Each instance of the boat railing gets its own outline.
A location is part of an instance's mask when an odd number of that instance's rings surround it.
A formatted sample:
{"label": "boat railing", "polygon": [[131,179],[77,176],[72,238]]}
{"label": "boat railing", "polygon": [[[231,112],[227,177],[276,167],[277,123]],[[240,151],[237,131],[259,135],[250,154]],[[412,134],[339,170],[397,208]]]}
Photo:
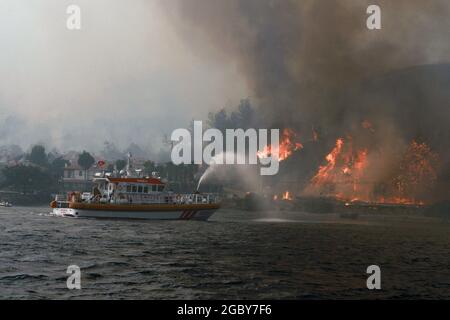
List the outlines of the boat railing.
{"label": "boat railing", "polygon": [[56,195],[55,200],[58,202],[66,202],[71,201],[91,203],[95,203],[106,204],[110,203],[127,205],[128,204],[216,204],[220,202],[220,197],[216,194],[200,194],[196,193],[190,194],[184,194],[168,193],[149,198],[138,195],[124,197],[122,198],[118,198],[103,196],[94,196],[89,199],[77,198],[70,198],[65,195]]}
{"label": "boat railing", "polygon": [[[119,198],[104,196],[94,196],[89,199],[77,199],[81,202],[94,203],[101,203],[105,204],[109,203],[122,204],[188,204],[215,204],[220,202],[220,197],[216,194],[201,194],[197,193],[189,194],[183,194],[169,193],[167,194],[161,194],[157,196],[151,196],[151,197],[139,195],[129,195]],[[61,195],[57,195],[55,200],[59,202],[69,201],[67,196]]]}
{"label": "boat railing", "polygon": [[219,196],[214,194],[175,194],[177,195],[172,195],[173,202],[177,204],[214,204],[219,202],[220,200]]}

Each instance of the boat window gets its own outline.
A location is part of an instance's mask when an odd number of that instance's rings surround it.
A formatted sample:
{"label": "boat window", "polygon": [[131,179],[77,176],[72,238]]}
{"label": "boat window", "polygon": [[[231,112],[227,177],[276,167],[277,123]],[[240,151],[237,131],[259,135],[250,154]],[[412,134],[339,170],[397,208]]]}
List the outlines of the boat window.
{"label": "boat window", "polygon": [[152,191],[155,191],[153,192],[157,191],[157,186],[156,185],[152,185]]}
{"label": "boat window", "polygon": [[137,192],[137,187],[138,186],[134,185],[132,187],[132,192],[135,193]]}
{"label": "boat window", "polygon": [[58,208],[69,208],[69,203],[67,202],[58,202]]}
{"label": "boat window", "polygon": [[144,186],[143,191],[144,193],[148,193],[148,186]]}
{"label": "boat window", "polygon": [[158,187],[158,191],[163,191],[164,186],[163,185],[159,185]]}
{"label": "boat window", "polygon": [[142,193],[143,189],[143,188],[140,184],[138,187],[138,192],[141,193]]}
{"label": "boat window", "polygon": [[131,191],[131,185],[127,185],[126,188],[126,192],[130,193]]}

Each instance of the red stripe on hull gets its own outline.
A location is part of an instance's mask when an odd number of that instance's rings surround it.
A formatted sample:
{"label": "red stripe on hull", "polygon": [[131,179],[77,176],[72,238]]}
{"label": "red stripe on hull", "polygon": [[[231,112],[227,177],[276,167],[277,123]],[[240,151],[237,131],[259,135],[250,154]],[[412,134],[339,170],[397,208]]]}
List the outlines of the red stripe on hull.
{"label": "red stripe on hull", "polygon": [[180,217],[180,219],[187,220],[189,220],[193,218],[197,212],[198,211],[188,210],[187,211],[183,211]]}

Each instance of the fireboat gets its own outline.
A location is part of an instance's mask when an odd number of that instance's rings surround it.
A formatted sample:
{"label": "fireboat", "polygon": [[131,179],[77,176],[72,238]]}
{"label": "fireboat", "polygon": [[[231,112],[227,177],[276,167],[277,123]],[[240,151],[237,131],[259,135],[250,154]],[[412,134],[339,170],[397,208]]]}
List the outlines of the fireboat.
{"label": "fireboat", "polygon": [[149,176],[140,177],[140,170],[131,170],[131,157],[129,154],[126,168],[118,172],[99,172],[94,175],[92,192],[70,192],[65,195],[56,195],[54,200],[50,203],[53,215],[67,217],[104,218],[135,219],[166,220],[193,220],[206,221],[214,212],[220,208],[220,204],[218,196],[211,194],[205,194],[197,192],[190,194],[179,194],[166,190],[167,184],[154,172]]}

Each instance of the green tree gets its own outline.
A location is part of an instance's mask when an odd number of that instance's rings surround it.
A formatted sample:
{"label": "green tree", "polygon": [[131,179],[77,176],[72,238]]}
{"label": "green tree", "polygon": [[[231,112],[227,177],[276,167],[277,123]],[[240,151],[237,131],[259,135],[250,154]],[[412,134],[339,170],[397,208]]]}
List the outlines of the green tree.
{"label": "green tree", "polygon": [[250,99],[242,99],[236,111],[232,112],[230,116],[230,121],[233,128],[239,128],[246,129],[255,127],[255,112],[249,100]]}
{"label": "green tree", "polygon": [[70,162],[66,160],[61,157],[57,157],[59,158],[54,159],[50,165],[50,170],[53,176],[58,180],[64,175],[64,169],[67,163],[68,165],[69,163]]}
{"label": "green tree", "polygon": [[215,113],[209,113],[208,116],[208,125],[209,127],[218,129],[224,133],[227,128],[230,128],[228,115],[225,109],[222,109]]}
{"label": "green tree", "polygon": [[125,160],[118,160],[115,162],[116,168],[119,172],[120,171],[125,168],[126,164],[127,166],[127,161]]}
{"label": "green tree", "polygon": [[178,166],[177,166],[171,162],[167,162],[165,168],[166,166],[166,178],[170,181],[176,181],[177,172]]}
{"label": "green tree", "polygon": [[46,166],[48,166],[48,157],[45,151],[45,147],[41,145],[35,145],[34,147],[33,145],[31,152],[27,157],[28,160],[34,164],[45,167]]}
{"label": "green tree", "polygon": [[49,172],[38,167],[30,166],[19,165],[7,167],[2,170],[5,180],[2,187],[8,187],[14,190],[19,191],[25,193],[29,193],[35,191],[48,191],[52,188],[54,181],[52,177]]}
{"label": "green tree", "polygon": [[226,129],[233,129],[240,128],[244,129],[253,128],[257,126],[258,119],[254,108],[251,104],[249,99],[242,99],[236,109],[236,110],[228,114],[226,110],[222,109],[216,112],[209,112],[208,117],[207,123],[209,128],[215,128],[221,130],[224,134]]}
{"label": "green tree", "polygon": [[95,163],[95,159],[94,158],[89,152],[83,151],[79,156],[78,161],[78,165],[84,169],[85,171],[85,179],[87,179],[87,170]]}

